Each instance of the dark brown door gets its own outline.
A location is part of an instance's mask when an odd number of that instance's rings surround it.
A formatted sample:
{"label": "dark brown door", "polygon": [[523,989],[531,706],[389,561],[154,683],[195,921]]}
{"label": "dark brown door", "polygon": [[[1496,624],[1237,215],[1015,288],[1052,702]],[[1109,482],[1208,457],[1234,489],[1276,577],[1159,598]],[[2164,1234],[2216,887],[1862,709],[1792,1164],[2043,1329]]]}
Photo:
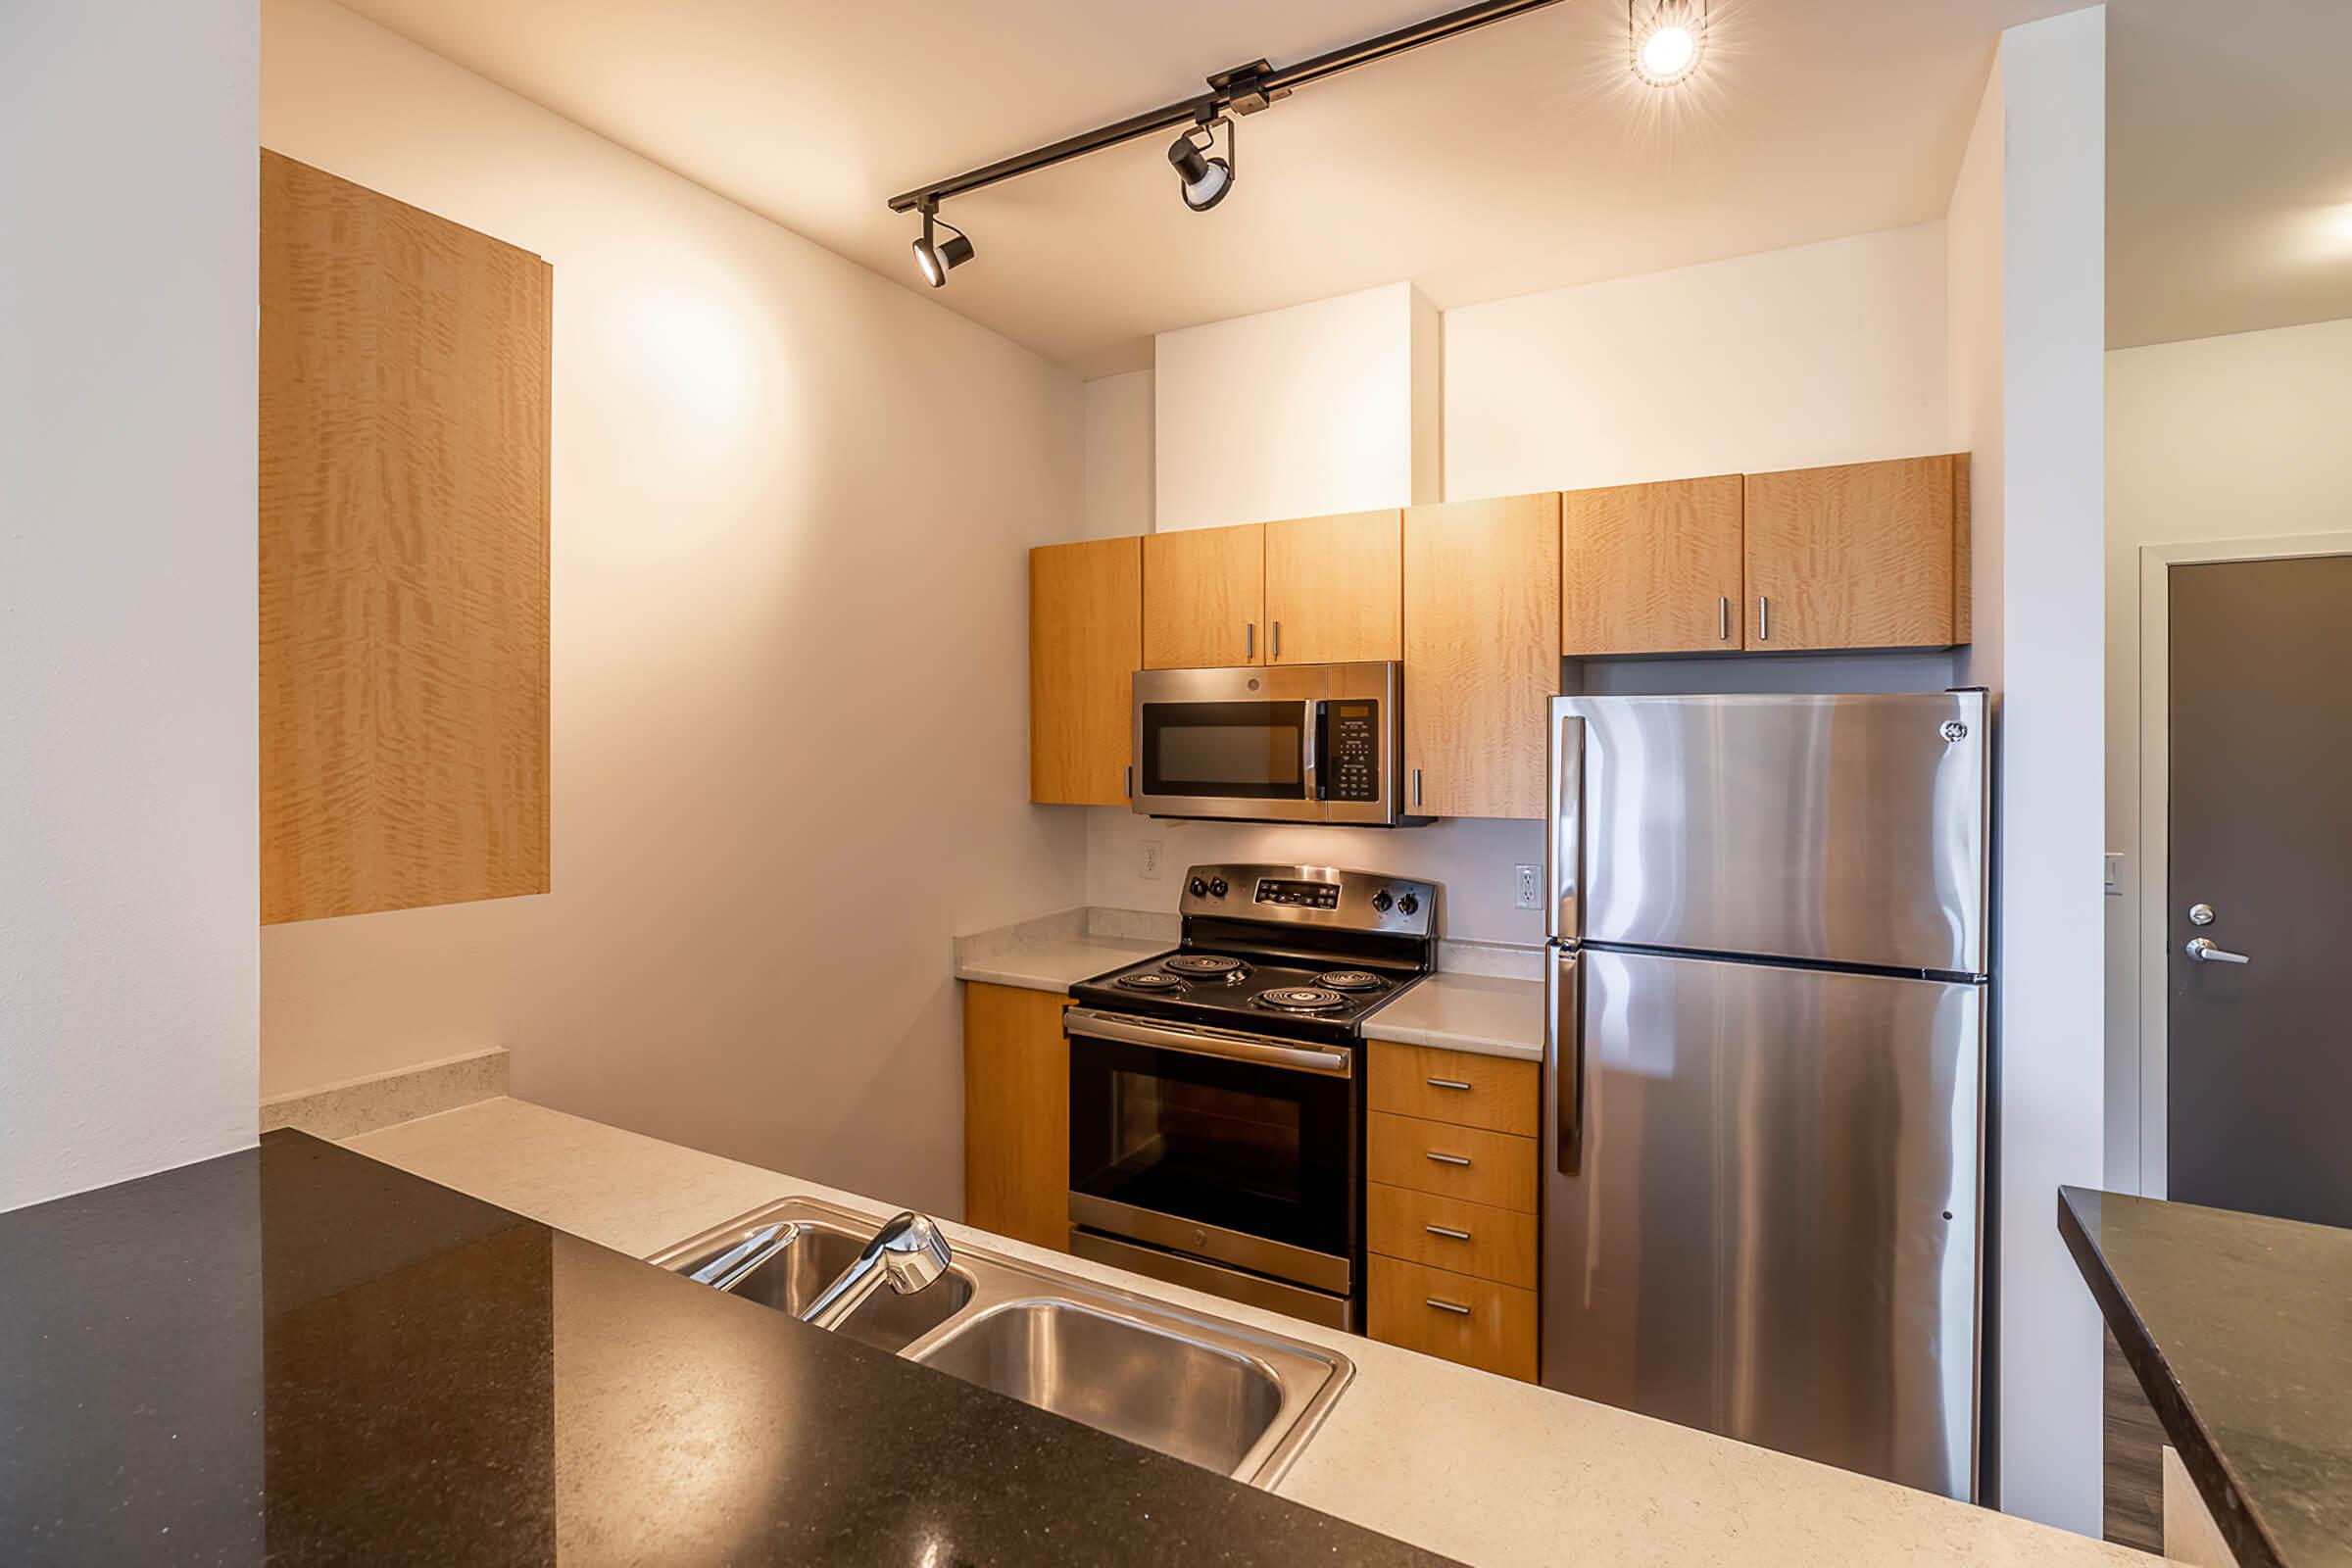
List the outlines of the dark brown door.
{"label": "dark brown door", "polygon": [[[2352,556],[2179,565],[2170,570],[2170,831],[2167,921],[2169,1196],[2181,1201],[2352,1227]],[[2201,962],[2189,945],[2212,944]]]}

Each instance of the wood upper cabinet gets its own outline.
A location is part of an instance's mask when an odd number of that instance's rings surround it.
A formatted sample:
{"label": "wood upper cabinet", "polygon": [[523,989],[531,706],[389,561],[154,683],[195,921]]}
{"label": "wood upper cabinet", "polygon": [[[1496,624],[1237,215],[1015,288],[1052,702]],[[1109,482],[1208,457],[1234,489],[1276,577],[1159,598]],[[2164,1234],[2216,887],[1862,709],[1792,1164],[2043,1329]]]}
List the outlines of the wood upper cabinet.
{"label": "wood upper cabinet", "polygon": [[1060,1017],[1070,999],[1054,993],[966,982],[964,999],[965,1220],[972,1225],[1044,1248],[1068,1250],[1068,1053]]}
{"label": "wood upper cabinet", "polygon": [[1030,700],[1031,800],[1043,804],[1127,805],[1132,724],[1131,679],[1141,658],[1143,611],[1143,540],[1133,537],[1041,547],[1030,551]]}
{"label": "wood upper cabinet", "polygon": [[1265,662],[1291,664],[1399,660],[1402,656],[1402,542],[1400,511],[1391,509],[1264,524],[1265,613],[1268,619]]}
{"label": "wood upper cabinet", "polygon": [[1545,812],[1546,718],[1560,677],[1560,497],[1546,494],[1412,507],[1403,513],[1403,704],[1406,808],[1420,814],[1539,819]]}
{"label": "wood upper cabinet", "polygon": [[1755,652],[1951,646],[1969,639],[1968,454],[1747,475],[1745,514],[1745,647]]}
{"label": "wood upper cabinet", "polygon": [[1562,495],[1561,653],[1571,656],[1735,651],[1743,646],[1743,479],[1731,475],[1573,491]]}
{"label": "wood upper cabinet", "polygon": [[1264,524],[1153,533],[1143,538],[1143,668],[1171,668],[1261,664],[1266,662]]}
{"label": "wood upper cabinet", "polygon": [[260,919],[271,923],[538,893],[551,888],[549,764],[549,575],[552,270],[538,256],[267,150],[260,155],[259,485]]}

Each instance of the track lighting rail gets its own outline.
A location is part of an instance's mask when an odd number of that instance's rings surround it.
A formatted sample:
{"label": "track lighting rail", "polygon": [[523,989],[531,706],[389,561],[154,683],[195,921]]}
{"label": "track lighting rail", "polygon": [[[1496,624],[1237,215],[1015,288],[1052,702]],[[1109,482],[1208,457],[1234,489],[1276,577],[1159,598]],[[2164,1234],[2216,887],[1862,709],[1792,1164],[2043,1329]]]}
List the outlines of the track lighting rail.
{"label": "track lighting rail", "polygon": [[893,196],[888,205],[893,212],[913,211],[1132,140],[1181,126],[1200,124],[1226,113],[1249,115],[1299,87],[1326,80],[1333,75],[1561,2],[1557,0],[1486,0],[1331,51],[1277,71],[1262,59],[1210,77],[1208,91]]}

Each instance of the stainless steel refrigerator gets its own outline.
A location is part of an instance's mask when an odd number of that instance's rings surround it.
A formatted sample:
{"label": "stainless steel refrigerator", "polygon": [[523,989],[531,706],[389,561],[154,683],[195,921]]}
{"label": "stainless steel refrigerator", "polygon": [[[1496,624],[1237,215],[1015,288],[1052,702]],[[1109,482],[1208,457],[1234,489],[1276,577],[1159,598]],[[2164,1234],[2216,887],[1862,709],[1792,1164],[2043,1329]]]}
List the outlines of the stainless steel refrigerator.
{"label": "stainless steel refrigerator", "polygon": [[1550,937],[1545,1078],[1542,1380],[1549,1387],[1959,1498],[1976,1494],[1989,923],[1990,754],[1985,695],[1566,697],[1551,703]]}

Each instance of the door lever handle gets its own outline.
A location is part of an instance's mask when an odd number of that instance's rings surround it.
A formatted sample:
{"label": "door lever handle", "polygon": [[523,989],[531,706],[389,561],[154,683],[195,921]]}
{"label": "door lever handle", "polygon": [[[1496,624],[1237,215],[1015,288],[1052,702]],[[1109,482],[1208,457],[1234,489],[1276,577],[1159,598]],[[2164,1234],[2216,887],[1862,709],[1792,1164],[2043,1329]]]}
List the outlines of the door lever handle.
{"label": "door lever handle", "polygon": [[2220,949],[2210,939],[2199,937],[2188,941],[2185,951],[2191,959],[2200,962],[2220,962],[2237,964],[2246,964],[2250,962],[2250,956]]}

